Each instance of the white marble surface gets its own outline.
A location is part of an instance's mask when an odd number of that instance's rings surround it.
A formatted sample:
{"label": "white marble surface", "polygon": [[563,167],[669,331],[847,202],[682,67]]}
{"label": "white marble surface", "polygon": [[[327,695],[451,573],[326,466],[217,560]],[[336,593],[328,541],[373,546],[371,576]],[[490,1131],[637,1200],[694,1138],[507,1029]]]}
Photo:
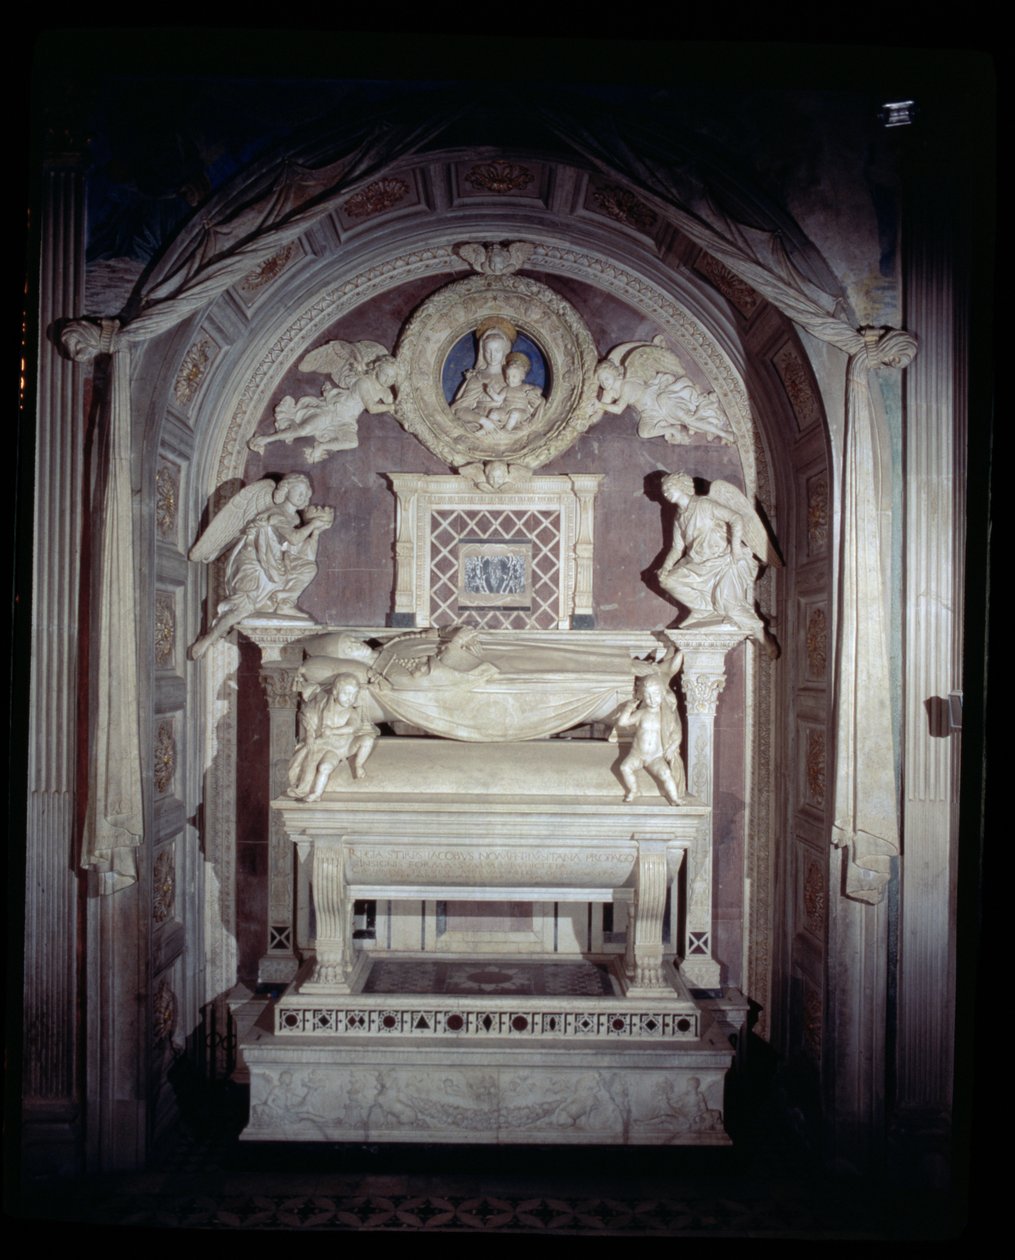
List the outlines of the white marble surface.
{"label": "white marble surface", "polygon": [[463,1047],[412,1041],[395,1046],[374,1038],[358,1044],[326,1044],[309,1038],[287,1043],[259,1029],[243,1049],[251,1080],[251,1113],[243,1140],[409,1142],[676,1145],[729,1145],[723,1118],[724,1078],[734,1055],[723,1033],[715,1027],[694,1043],[626,1044],[621,1047],[487,1044]]}

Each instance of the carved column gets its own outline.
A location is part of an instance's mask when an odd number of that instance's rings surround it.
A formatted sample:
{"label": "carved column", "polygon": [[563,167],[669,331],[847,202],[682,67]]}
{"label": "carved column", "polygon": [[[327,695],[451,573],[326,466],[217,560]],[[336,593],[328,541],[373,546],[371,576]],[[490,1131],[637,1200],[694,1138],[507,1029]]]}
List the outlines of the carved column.
{"label": "carved column", "polygon": [[84,305],[84,198],[77,158],[51,160],[41,179],[37,409],[33,522],[31,662],[29,710],[25,925],[23,1127],[26,1169],[61,1174],[78,1167],[77,1124],[79,1105],[76,1062],[80,1035],[77,984],[77,883],[74,855],[79,564],[82,523],[81,495],[82,444],[86,434],[81,367],[60,357],[46,332],[55,319],[77,313]]}
{"label": "carved column", "polygon": [[[268,898],[267,948],[259,963],[258,978],[261,983],[290,982],[295,976],[298,966],[295,944],[293,858],[292,846],[274,809],[269,811]],[[269,710],[270,799],[285,793],[288,785],[287,769],[295,747],[295,722],[297,698],[294,688],[295,669],[274,663],[262,666],[261,680]]]}
{"label": "carved column", "polygon": [[416,623],[416,600],[414,582],[417,566],[414,562],[416,529],[417,496],[415,491],[418,480],[416,476],[389,474],[396,500],[395,561],[395,576],[394,609],[391,620],[392,627],[414,627]]}
{"label": "carved column", "polygon": [[[261,652],[261,680],[269,712],[270,800],[284,794],[288,786],[287,770],[295,747],[297,696],[294,689],[295,674],[302,660],[302,650],[296,641],[319,628],[310,623],[303,625],[286,625],[266,617],[249,619],[242,624],[242,632],[257,644]],[[292,845],[276,812],[269,809],[268,825],[268,918],[266,926],[266,950],[259,961],[258,978],[261,983],[287,983],[294,978],[299,965],[296,934],[297,908],[306,893],[302,883],[298,891],[295,886]]]}
{"label": "carved column", "polygon": [[922,348],[905,373],[905,511],[903,855],[900,865],[897,1078],[892,1130],[914,1169],[921,1161],[930,1180],[944,1180],[949,1147],[954,1069],[956,874],[958,851],[960,735],[948,695],[962,690],[965,469],[967,420],[966,344],[955,332],[967,326],[966,261],[959,256],[966,238],[957,201],[968,195],[957,171],[952,172],[950,198],[935,163],[921,171],[907,215],[905,293],[907,323],[919,334]]}
{"label": "carved column", "polygon": [[[744,632],[733,628],[719,627],[708,629],[680,629],[666,632],[668,636],[684,654],[681,683],[685,701],[688,793],[713,809],[714,722],[719,696],[726,682],[725,655],[747,636]],[[681,971],[686,981],[694,987],[713,989],[720,987],[720,963],[714,957],[712,856],[714,816],[705,841],[690,850],[687,875],[687,934]]]}
{"label": "carved column", "polygon": [[594,506],[595,497],[603,479],[601,475],[571,475],[570,479],[578,502],[578,514],[574,552],[575,572],[574,598],[571,623],[572,629],[593,629],[595,624],[593,608]]}

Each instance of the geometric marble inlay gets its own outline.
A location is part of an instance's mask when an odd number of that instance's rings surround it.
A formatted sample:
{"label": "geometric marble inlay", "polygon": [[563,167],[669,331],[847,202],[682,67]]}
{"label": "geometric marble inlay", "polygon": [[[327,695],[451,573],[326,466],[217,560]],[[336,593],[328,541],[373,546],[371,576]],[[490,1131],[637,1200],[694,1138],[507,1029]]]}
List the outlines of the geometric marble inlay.
{"label": "geometric marble inlay", "polygon": [[275,1033],[282,1037],[328,1036],[345,1038],[376,1037],[401,1039],[442,1038],[485,1040],[508,1038],[516,1040],[626,1040],[696,1040],[700,1031],[700,1016],[694,1009],[646,1009],[633,1002],[610,1006],[601,1001],[592,1006],[555,1008],[542,1004],[534,1006],[515,1001],[506,1007],[503,998],[496,1006],[484,1007],[479,1002],[458,999],[453,1006],[442,1006],[440,1002],[390,998],[382,1005],[367,1006],[360,997],[300,1000],[291,996],[275,1009]]}
{"label": "geometric marble inlay", "polygon": [[482,962],[453,960],[387,960],[375,959],[363,992],[374,993],[480,995],[486,993],[525,995],[609,996],[614,992],[608,969],[603,965],[590,962]]}
{"label": "geometric marble inlay", "polygon": [[[431,624],[436,625],[466,621],[470,624],[489,629],[551,629],[557,626],[560,595],[560,543],[561,515],[558,509],[479,510],[467,509],[433,510],[431,540]],[[504,545],[510,543],[528,563],[529,574],[526,607],[511,609],[506,598],[500,606],[480,607],[462,599],[460,551],[463,545],[492,543]]]}

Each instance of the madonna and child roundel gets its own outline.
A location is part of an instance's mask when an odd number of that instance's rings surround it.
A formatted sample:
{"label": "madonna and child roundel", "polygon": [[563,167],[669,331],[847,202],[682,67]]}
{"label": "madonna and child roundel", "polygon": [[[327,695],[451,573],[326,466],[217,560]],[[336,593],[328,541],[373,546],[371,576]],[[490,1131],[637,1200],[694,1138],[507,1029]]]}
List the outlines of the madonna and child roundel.
{"label": "madonna and child roundel", "polygon": [[535,469],[566,449],[592,421],[595,411],[597,352],[589,332],[573,307],[547,287],[523,277],[478,275],[445,287],[425,302],[405,327],[396,354],[401,384],[394,412],[405,428],[454,468],[477,461],[506,460]]}

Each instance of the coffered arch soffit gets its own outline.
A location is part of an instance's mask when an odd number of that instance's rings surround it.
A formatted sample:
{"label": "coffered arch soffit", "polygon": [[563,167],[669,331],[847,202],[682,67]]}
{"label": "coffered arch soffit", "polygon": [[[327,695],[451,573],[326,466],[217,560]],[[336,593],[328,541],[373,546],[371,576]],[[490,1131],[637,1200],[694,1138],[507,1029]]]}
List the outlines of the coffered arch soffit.
{"label": "coffered arch soffit", "polygon": [[[462,196],[463,173],[480,165],[474,152],[435,155],[400,165],[356,194],[209,306],[200,319],[174,331],[171,347],[161,346],[163,365],[176,363],[176,375],[162,368],[156,416],[189,409],[186,419],[195,436],[192,509],[199,514],[214,488],[241,475],[246,456],[245,443],[278,380],[331,324],[363,303],[416,278],[447,274],[448,281],[471,274],[468,266],[452,248],[468,240],[529,240],[537,249],[523,270],[573,278],[612,294],[643,315],[691,357],[716,391],[739,432],[751,489],[764,490],[756,482],[755,447],[766,445],[765,428],[793,424],[792,409],[777,387],[758,391],[759,373],[751,368],[752,340],[770,343],[796,337],[788,320],[743,284],[719,292],[711,261],[648,207],[630,199],[602,197],[602,181],[583,169],[531,157],[497,160],[533,174],[538,196]],[[766,414],[753,414],[744,379],[752,379],[751,396]],[[366,207],[362,223],[346,208],[359,197],[354,210]]]}

